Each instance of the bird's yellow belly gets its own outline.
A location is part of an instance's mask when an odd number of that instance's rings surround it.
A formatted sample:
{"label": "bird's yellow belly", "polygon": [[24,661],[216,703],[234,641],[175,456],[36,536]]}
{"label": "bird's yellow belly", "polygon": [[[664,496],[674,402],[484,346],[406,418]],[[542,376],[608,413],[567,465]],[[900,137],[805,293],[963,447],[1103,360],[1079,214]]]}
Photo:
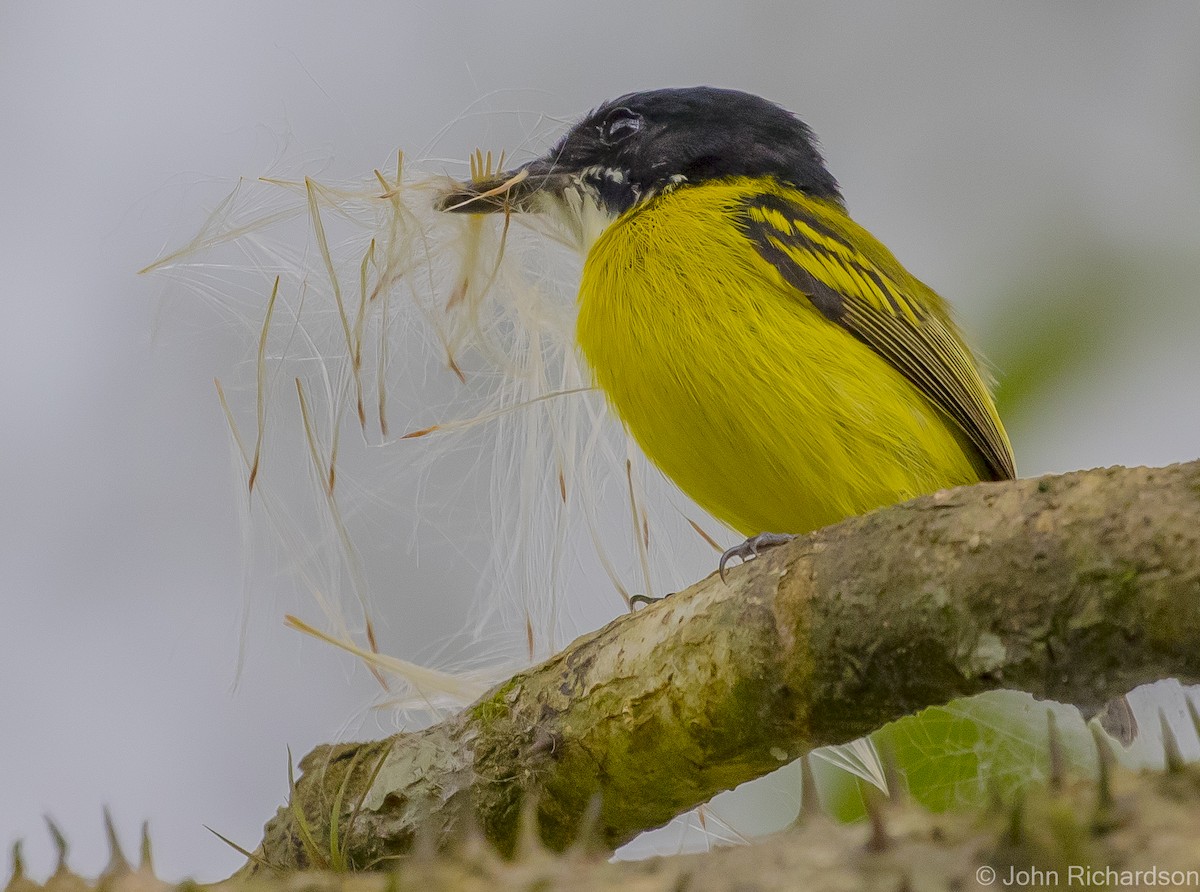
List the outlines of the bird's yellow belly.
{"label": "bird's yellow belly", "polygon": [[669,196],[614,223],[594,245],[585,263],[579,300],[578,343],[600,389],[649,458],[701,507],[747,536],[762,532],[801,533],[926,492],[980,480],[979,460],[956,427],[898,372],[866,346],[787,289],[734,226],[716,217],[721,208],[674,207]]}

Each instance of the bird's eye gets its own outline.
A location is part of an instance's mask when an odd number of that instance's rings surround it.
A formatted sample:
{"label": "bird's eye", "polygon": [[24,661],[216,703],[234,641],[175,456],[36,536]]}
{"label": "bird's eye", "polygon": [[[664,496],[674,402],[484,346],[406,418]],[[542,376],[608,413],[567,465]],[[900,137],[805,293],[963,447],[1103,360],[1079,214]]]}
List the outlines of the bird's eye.
{"label": "bird's eye", "polygon": [[601,136],[605,143],[612,144],[620,142],[641,130],[643,123],[643,119],[641,115],[625,107],[618,107],[609,112],[605,117],[601,125]]}

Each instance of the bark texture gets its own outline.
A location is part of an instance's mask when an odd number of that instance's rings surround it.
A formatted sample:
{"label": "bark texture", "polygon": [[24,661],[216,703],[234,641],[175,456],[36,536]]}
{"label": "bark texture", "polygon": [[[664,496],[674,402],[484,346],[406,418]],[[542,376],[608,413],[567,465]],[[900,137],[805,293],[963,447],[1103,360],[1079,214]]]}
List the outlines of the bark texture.
{"label": "bark texture", "polygon": [[820,745],[846,742],[922,708],[995,688],[1012,688],[1093,710],[1141,683],[1165,677],[1200,680],[1200,462],[1159,469],[1113,468],[944,491],[818,531],[730,572],[727,583],[714,576],[579,639],[553,658],[508,680],[462,713],[428,729],[377,742],[319,747],[306,757],[290,803],[268,823],[262,844],[242,874],[320,866],[323,858],[361,869],[409,852],[419,835],[435,842],[473,821],[500,852],[514,851],[523,803],[532,803],[545,845],[561,851],[572,842],[589,807],[596,808],[595,833],[610,848]]}

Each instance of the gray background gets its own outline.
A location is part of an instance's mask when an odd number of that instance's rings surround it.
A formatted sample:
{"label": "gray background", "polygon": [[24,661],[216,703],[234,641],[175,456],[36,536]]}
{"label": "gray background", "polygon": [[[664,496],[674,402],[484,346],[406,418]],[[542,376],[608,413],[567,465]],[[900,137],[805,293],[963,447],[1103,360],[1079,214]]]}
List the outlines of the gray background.
{"label": "gray background", "polygon": [[[236,478],[211,381],[241,361],[246,332],[202,303],[178,299],[133,271],[191,235],[239,175],[258,176],[286,146],[319,160],[328,175],[357,176],[389,161],[398,146],[456,160],[476,145],[520,145],[541,112],[566,119],[621,91],[705,82],[761,92],[800,113],[817,131],[854,214],[920,276],[956,303],[966,326],[994,357],[1040,306],[1036,283],[1100,279],[1115,291],[1120,335],[1082,326],[1091,355],[1017,407],[1008,421],[1024,475],[1109,464],[1159,464],[1196,457],[1200,435],[1197,279],[1200,269],[1200,7],[1193,3],[660,3],[344,4],[118,3],[0,3],[0,692],[0,844],[22,837],[37,875],[53,863],[40,816],[51,813],[68,831],[77,867],[94,872],[105,862],[99,806],[110,805],[126,838],[149,818],[163,876],[215,879],[241,860],[201,829],[202,822],[249,846],[286,791],[285,746],[298,755],[338,734],[372,733],[369,678],[337,654],[279,628],[289,586],[251,615],[245,670],[234,688],[243,592]],[[421,556],[433,608],[454,619],[454,596],[476,580],[434,547]],[[392,632],[391,647],[407,656],[429,633],[414,623]],[[473,127],[468,108],[492,112]],[[1055,333],[1069,353],[1071,330]]]}

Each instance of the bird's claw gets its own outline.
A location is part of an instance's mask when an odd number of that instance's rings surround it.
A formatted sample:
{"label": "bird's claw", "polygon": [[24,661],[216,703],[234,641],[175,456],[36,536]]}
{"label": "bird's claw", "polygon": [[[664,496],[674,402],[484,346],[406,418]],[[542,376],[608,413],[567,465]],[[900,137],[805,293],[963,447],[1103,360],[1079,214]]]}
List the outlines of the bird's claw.
{"label": "bird's claw", "polygon": [[649,606],[665,599],[668,595],[658,597],[642,594],[636,594],[629,597],[629,605],[631,612],[638,603],[644,606]]}
{"label": "bird's claw", "polygon": [[733,557],[739,558],[742,562],[746,562],[758,556],[760,549],[776,547],[792,540],[795,536],[788,534],[768,533],[764,532],[747,539],[743,542],[724,551],[719,561],[718,569],[721,580],[726,581],[726,564]]}

